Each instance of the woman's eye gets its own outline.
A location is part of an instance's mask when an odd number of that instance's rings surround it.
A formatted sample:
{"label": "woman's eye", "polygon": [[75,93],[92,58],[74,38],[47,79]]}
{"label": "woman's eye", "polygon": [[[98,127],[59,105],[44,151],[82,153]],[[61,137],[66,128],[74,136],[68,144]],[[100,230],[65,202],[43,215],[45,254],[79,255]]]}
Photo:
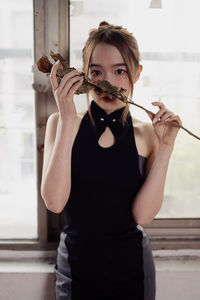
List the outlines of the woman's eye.
{"label": "woman's eye", "polygon": [[90,73],[94,76],[98,76],[102,73],[101,72],[97,70],[94,70]]}
{"label": "woman's eye", "polygon": [[116,70],[117,74],[119,74],[120,75],[125,73],[127,71],[122,69],[118,69]]}

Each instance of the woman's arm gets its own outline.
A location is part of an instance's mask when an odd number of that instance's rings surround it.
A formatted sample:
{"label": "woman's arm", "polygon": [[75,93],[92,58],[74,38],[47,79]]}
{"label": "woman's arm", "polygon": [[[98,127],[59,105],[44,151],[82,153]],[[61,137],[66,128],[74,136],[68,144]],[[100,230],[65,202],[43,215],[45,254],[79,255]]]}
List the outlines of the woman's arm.
{"label": "woman's arm", "polygon": [[42,197],[45,202],[47,208],[52,211],[56,213],[60,213],[67,202],[70,193],[71,187],[71,155],[73,143],[73,134],[74,122],[64,122],[54,114],[48,118],[45,137],[44,153],[42,178],[41,189],[41,193]]}
{"label": "woman's arm", "polygon": [[155,102],[160,108],[159,112],[154,116],[157,118],[155,122],[153,122],[154,128],[154,133],[152,130],[153,149],[149,157],[148,157],[146,174],[147,174],[146,178],[141,188],[134,199],[132,207],[132,213],[135,220],[138,224],[143,225],[150,223],[159,211],[162,205],[164,192],[164,189],[169,161],[174,148],[175,139],[179,129],[176,128],[169,125],[165,125],[165,120],[169,119],[181,123],[180,118],[165,108],[164,104]]}
{"label": "woman's arm", "polygon": [[[137,194],[133,202],[132,211],[133,216],[135,220],[138,224],[143,225],[150,223],[159,211],[162,205],[164,192],[164,188],[168,166],[171,155],[173,149],[164,145],[160,145],[157,151],[153,151],[147,161],[148,174],[141,188]],[[153,162],[151,167],[149,161],[152,161],[154,156],[155,158]]]}
{"label": "woman's arm", "polygon": [[45,137],[44,154],[44,160],[42,176],[41,193],[43,199],[48,209],[56,213],[60,213],[63,209],[67,202],[71,191],[71,157],[74,138],[74,131],[77,118],[77,113],[73,98],[75,91],[81,86],[83,79],[82,73],[75,70],[64,75],[64,76],[58,84],[56,73],[59,65],[59,60],[53,66],[51,70],[50,79],[55,99],[59,112],[59,117],[52,115],[48,118]]}

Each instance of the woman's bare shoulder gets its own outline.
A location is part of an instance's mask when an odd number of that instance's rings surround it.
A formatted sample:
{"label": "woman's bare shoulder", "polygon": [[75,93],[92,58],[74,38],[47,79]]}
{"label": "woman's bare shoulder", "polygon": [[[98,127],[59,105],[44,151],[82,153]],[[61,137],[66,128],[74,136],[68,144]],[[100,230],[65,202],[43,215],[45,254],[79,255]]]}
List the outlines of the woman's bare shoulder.
{"label": "woman's bare shoulder", "polygon": [[87,111],[82,111],[84,112],[79,112],[77,115],[77,119],[80,119],[78,120],[82,119],[86,112]]}
{"label": "woman's bare shoulder", "polygon": [[[47,120],[48,126],[48,134],[53,138],[55,139],[57,128],[59,117],[59,112],[53,112],[48,118],[48,122]],[[80,126],[81,121],[85,113],[86,112],[79,112],[76,117],[73,132],[73,138],[74,140],[76,136]]]}
{"label": "woman's bare shoulder", "polygon": [[136,137],[137,138],[143,141],[148,150],[148,154],[149,154],[153,151],[155,147],[157,142],[157,138],[155,134],[153,125],[149,122],[145,122],[135,118],[136,117],[132,117],[132,120]]}
{"label": "woman's bare shoulder", "polygon": [[149,134],[147,135],[151,134],[155,135],[154,133],[154,129],[152,124],[149,122],[145,122],[135,118],[136,117],[132,117],[132,120],[134,128],[135,128],[139,131],[144,134]]}
{"label": "woman's bare shoulder", "polygon": [[75,135],[77,133],[80,126],[81,120],[82,120],[84,115],[85,115],[86,112],[81,112],[77,113],[77,115],[75,125]]}
{"label": "woman's bare shoulder", "polygon": [[[50,118],[57,127],[57,123],[59,118],[59,112],[53,112],[48,118],[49,120]],[[79,112],[78,114],[77,112],[76,123],[79,123],[82,119],[83,117],[86,112]]]}

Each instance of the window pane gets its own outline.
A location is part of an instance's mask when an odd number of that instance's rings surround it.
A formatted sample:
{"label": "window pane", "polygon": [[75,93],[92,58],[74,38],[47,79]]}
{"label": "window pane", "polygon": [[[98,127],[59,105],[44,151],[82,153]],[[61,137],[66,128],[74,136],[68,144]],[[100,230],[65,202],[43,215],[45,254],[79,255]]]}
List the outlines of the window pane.
{"label": "window pane", "polygon": [[1,31],[0,54],[0,155],[1,159],[0,170],[0,238],[37,238],[37,214],[36,169],[36,147],[34,97],[34,93],[32,87],[33,44],[33,5],[31,0],[18,0],[16,1],[9,0],[0,2],[0,25]]}
{"label": "window pane", "polygon": [[[196,30],[200,27],[200,20],[199,16],[200,6],[200,1],[172,0],[162,1],[162,9],[149,8],[150,1],[132,0],[115,1],[97,0],[91,1],[71,1],[70,24],[70,65],[76,67],[82,67],[82,49],[91,28],[97,28],[100,22],[104,20],[112,24],[121,25],[133,33],[138,41],[143,69],[140,79],[135,86],[133,100],[156,113],[157,109],[151,105],[152,101],[163,101],[169,109],[180,115],[184,126],[200,136],[200,124],[199,120],[200,108],[200,38]],[[162,208],[157,217],[162,218],[191,218],[200,217],[200,162],[199,158],[200,148],[200,142],[182,130],[180,130],[170,164],[167,177],[164,201]],[[141,110],[131,105],[131,111],[136,118],[149,122],[148,116]],[[80,95],[74,99],[80,111],[87,109],[85,96]]]}

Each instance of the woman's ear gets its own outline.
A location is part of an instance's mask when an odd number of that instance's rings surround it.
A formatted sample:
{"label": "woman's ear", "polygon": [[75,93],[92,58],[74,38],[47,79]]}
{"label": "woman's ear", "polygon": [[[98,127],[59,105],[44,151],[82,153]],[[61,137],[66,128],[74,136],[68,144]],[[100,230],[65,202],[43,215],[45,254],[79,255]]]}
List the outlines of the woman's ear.
{"label": "woman's ear", "polygon": [[134,83],[136,83],[140,77],[140,75],[143,69],[143,66],[141,65],[140,64],[138,69],[137,69],[134,81]]}

